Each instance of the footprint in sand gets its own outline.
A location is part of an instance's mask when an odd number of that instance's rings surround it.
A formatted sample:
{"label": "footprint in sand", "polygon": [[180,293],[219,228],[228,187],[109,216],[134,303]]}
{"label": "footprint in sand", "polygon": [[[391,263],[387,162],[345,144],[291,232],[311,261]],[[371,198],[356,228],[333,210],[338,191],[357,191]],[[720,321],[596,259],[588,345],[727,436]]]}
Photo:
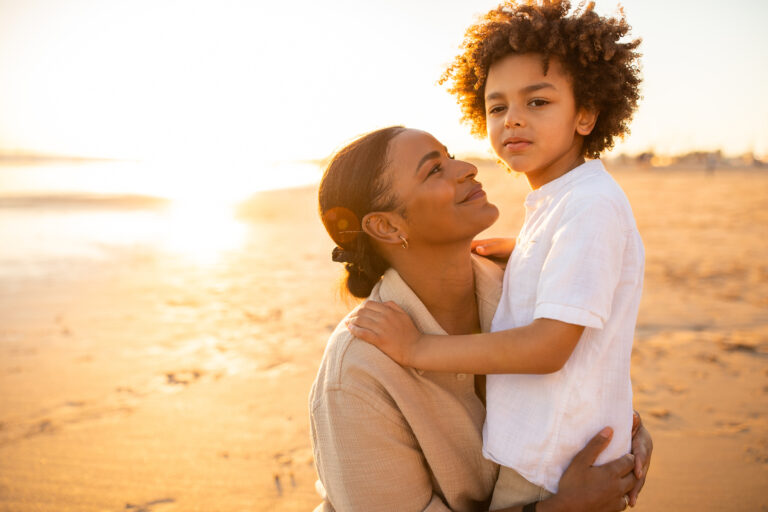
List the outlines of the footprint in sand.
{"label": "footprint in sand", "polygon": [[257,323],[264,323],[272,321],[274,322],[282,320],[283,311],[279,308],[274,308],[264,312],[255,312],[247,309],[243,309],[243,313],[246,318],[252,322]]}
{"label": "footprint in sand", "polygon": [[[175,499],[171,498],[163,498],[146,502],[142,504],[126,503],[124,510],[132,512],[153,512],[157,510],[161,510],[163,505],[175,503]],[[159,509],[156,507],[160,507]]]}
{"label": "footprint in sand", "polygon": [[668,409],[659,407],[660,408],[654,408],[649,410],[649,414],[654,417],[656,418],[663,419],[667,419],[671,416],[671,412]]}
{"label": "footprint in sand", "polygon": [[166,375],[166,384],[171,385],[182,385],[186,386],[193,382],[197,381],[203,374],[203,372],[199,370],[193,370],[189,371],[167,372]]}
{"label": "footprint in sand", "polygon": [[68,428],[87,422],[101,419],[103,417],[115,414],[130,414],[134,408],[129,404],[123,402],[113,403],[93,403],[80,400],[70,400],[53,407],[43,409],[26,418],[12,423],[4,423],[3,434],[0,438],[0,445],[6,444],[20,440],[42,435],[58,433],[61,429]]}
{"label": "footprint in sand", "polygon": [[33,425],[29,428],[25,437],[30,437],[35,436],[40,434],[51,433],[56,430],[56,426],[52,420],[48,419],[44,419],[39,421]]}

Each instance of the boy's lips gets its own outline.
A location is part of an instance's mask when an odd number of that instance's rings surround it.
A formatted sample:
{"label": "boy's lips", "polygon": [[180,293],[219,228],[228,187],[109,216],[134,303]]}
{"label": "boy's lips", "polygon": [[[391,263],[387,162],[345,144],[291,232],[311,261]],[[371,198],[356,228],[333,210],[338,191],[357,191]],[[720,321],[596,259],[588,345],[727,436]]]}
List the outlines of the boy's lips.
{"label": "boy's lips", "polygon": [[522,151],[528,148],[532,143],[529,139],[527,139],[520,137],[510,137],[504,140],[503,144],[505,148],[513,152],[517,152]]}

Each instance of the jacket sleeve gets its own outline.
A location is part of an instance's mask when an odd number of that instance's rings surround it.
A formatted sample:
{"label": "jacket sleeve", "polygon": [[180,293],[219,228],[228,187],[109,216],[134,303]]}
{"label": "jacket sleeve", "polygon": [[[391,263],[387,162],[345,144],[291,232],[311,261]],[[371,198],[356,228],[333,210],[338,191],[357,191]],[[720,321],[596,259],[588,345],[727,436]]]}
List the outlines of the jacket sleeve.
{"label": "jacket sleeve", "polygon": [[369,396],[344,389],[328,390],[311,410],[311,429],[315,462],[326,496],[322,510],[343,512],[352,511],[422,511],[437,512],[450,511],[433,489],[429,469],[415,437],[395,405],[380,397]]}

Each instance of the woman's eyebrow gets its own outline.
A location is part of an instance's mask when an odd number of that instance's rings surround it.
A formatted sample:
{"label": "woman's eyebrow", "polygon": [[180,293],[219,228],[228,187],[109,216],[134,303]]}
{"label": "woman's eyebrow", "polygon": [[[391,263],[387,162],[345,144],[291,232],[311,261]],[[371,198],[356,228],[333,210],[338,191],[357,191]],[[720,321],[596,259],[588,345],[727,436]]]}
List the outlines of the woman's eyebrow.
{"label": "woman's eyebrow", "polygon": [[416,168],[416,172],[418,172],[422,165],[427,161],[431,159],[438,158],[440,158],[441,155],[439,151],[432,151],[423,156],[419,162]]}

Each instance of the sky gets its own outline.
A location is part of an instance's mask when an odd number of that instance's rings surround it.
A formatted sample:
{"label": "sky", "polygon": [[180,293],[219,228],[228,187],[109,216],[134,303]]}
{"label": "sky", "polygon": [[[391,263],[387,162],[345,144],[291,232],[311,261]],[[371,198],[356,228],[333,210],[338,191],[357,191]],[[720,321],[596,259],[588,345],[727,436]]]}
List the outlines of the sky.
{"label": "sky", "polygon": [[[399,124],[430,131],[457,154],[490,155],[487,142],[470,137],[454,99],[436,81],[457,52],[465,30],[475,17],[498,4],[496,0],[393,0],[385,2],[346,0],[276,2],[221,0],[0,0],[0,152],[32,152],[155,160],[185,158],[258,162],[323,159],[357,135],[386,125]],[[704,0],[624,0],[623,5],[635,37],[642,37],[643,98],[627,139],[617,145],[616,152],[636,153],[649,150],[666,153],[719,149],[730,155],[753,151],[760,156],[768,153],[768,33],[762,25],[768,17],[768,3],[763,0],[733,0],[727,3]],[[601,0],[596,7],[603,14],[615,13],[617,2]]]}

